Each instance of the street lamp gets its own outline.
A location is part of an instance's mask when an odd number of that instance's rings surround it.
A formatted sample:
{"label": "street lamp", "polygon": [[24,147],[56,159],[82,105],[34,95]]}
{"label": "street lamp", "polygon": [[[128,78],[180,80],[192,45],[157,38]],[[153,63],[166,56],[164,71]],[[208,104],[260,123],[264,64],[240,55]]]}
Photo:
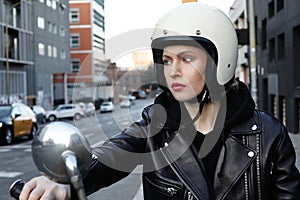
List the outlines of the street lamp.
{"label": "street lamp", "polygon": [[26,2],[27,1],[32,1],[30,0],[19,0],[21,1],[17,2],[10,6],[8,10],[7,11],[5,21],[6,25],[5,26],[5,44],[6,50],[5,54],[6,58],[6,87],[7,103],[10,103],[10,74],[9,57],[9,41],[8,34],[9,14],[11,13],[12,9],[21,4],[22,1]]}

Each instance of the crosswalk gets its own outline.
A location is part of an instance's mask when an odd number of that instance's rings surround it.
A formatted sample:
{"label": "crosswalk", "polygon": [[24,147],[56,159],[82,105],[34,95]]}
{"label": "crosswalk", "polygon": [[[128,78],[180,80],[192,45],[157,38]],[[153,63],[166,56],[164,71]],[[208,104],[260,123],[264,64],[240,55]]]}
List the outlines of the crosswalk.
{"label": "crosswalk", "polygon": [[20,151],[27,152],[31,152],[31,144],[19,144],[15,145],[5,146],[0,146],[0,154],[3,153],[5,153],[16,150],[20,152]]}

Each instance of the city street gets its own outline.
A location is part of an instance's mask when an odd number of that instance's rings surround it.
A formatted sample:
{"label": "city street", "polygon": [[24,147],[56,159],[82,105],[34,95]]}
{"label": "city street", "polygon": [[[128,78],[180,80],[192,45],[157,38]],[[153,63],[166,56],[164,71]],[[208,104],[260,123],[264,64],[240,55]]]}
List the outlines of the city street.
{"label": "city street", "polygon": [[[148,99],[144,100],[136,100],[136,104],[129,109],[125,108],[120,109],[117,105],[114,113],[100,113],[99,110],[95,116],[83,118],[76,123],[76,125],[87,139],[92,147],[94,147],[100,144],[107,138],[111,137],[140,117],[142,108],[153,102],[153,99]],[[39,173],[31,157],[31,141],[26,139],[17,141],[15,144],[8,146],[0,146],[0,200],[9,200],[13,199],[9,196],[8,192],[10,185],[17,179],[29,180],[31,177],[39,175]],[[140,171],[141,173],[141,166],[138,166],[134,172],[124,179],[113,185],[107,188],[103,188],[98,192],[93,194],[88,197],[89,200],[113,200],[117,199],[128,200],[138,200],[142,199],[141,180]],[[296,164],[299,170],[300,168],[300,134],[290,134],[292,140],[296,150],[297,158]],[[63,120],[66,122],[74,124],[73,120]],[[40,130],[41,128],[46,125],[41,125]]]}
{"label": "city street", "polygon": [[[99,110],[95,116],[83,118],[75,123],[76,125],[87,139],[92,148],[102,143],[105,139],[110,137],[119,132],[134,121],[140,118],[142,108],[146,105],[152,103],[154,99],[147,99],[145,100],[136,100],[134,105],[129,108],[119,108],[118,105],[113,113],[100,113]],[[8,146],[0,146],[0,200],[6,200],[13,199],[9,196],[8,192],[10,185],[17,179],[29,180],[31,177],[39,175],[39,172],[34,164],[31,155],[31,141],[26,139],[20,140],[13,144]],[[118,199],[127,200],[132,200],[136,194],[140,186],[141,180],[140,175],[141,167],[137,167],[134,174],[133,173],[123,180],[90,196],[89,199],[94,200],[113,200]],[[66,122],[74,124],[73,120],[63,120]],[[44,125],[40,125],[41,130]]]}

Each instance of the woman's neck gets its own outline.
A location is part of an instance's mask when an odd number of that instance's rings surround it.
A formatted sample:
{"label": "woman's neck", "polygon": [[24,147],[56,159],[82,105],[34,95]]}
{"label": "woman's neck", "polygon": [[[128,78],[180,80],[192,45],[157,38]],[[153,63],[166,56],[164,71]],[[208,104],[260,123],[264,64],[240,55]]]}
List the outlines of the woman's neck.
{"label": "woman's neck", "polygon": [[[210,102],[212,103],[204,104],[202,111],[202,112],[199,118],[195,121],[194,126],[195,127],[197,131],[201,132],[202,134],[206,134],[208,133],[213,129],[217,116],[220,106],[220,102]],[[189,104],[191,103],[184,103],[187,110],[192,119],[196,116],[199,110],[199,103]]]}

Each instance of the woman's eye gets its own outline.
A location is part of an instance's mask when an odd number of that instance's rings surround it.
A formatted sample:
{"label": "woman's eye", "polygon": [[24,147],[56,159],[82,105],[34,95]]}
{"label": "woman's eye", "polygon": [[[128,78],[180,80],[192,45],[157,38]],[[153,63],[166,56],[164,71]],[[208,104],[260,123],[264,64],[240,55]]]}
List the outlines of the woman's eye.
{"label": "woman's eye", "polygon": [[168,59],[164,59],[163,62],[164,65],[167,65],[171,64],[171,61]]}
{"label": "woman's eye", "polygon": [[182,57],[183,62],[190,63],[192,60],[192,58],[188,57]]}

